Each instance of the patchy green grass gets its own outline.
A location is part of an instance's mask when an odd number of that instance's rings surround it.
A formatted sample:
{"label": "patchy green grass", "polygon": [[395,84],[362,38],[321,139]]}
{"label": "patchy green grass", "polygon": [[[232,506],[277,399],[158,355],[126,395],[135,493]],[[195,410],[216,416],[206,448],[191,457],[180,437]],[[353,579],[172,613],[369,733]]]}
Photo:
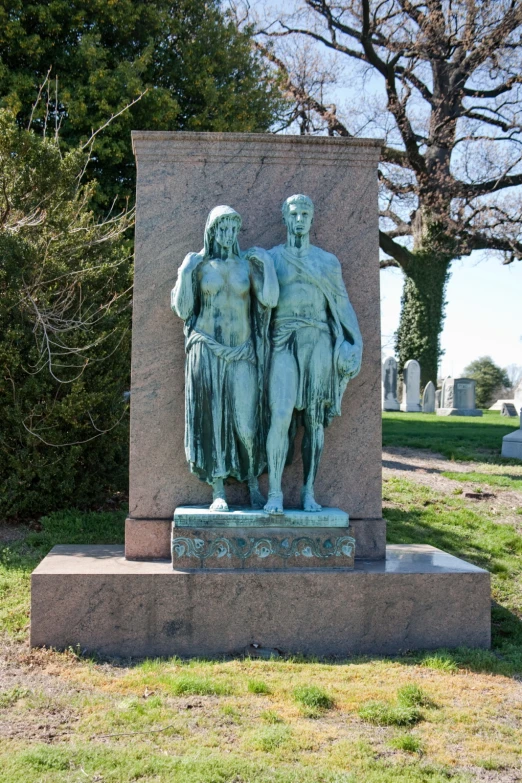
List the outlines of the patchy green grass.
{"label": "patchy green grass", "polygon": [[126,512],[83,512],[71,510],[54,513],[40,519],[37,530],[28,530],[22,539],[0,547],[0,630],[22,638],[27,631],[29,598],[30,573],[56,544],[123,544]]}
{"label": "patchy green grass", "polygon": [[248,690],[250,693],[259,694],[265,695],[270,693],[270,688],[266,683],[261,680],[248,680]]}
{"label": "patchy green grass", "polygon": [[423,745],[419,738],[409,733],[398,735],[389,742],[390,747],[410,753],[417,753],[422,752]]}
{"label": "patchy green grass", "polygon": [[428,449],[441,454],[451,459],[458,460],[486,462],[491,461],[506,464],[522,464],[517,460],[502,460],[500,455],[503,436],[516,429],[516,425],[508,421],[496,411],[485,411],[483,417],[441,417],[434,414],[417,414],[397,412],[383,412],[383,445]]}
{"label": "patchy green grass", "polygon": [[323,689],[317,686],[311,685],[302,685],[293,690],[293,696],[294,700],[303,707],[314,712],[331,709],[334,705],[334,701],[330,695]]}
{"label": "patchy green grass", "polygon": [[[302,656],[261,659],[200,660],[160,659],[115,664],[82,657],[78,652],[29,651],[19,643],[14,664],[5,654],[14,675],[0,691],[0,766],[2,783],[128,783],[359,783],[471,783],[473,769],[517,775],[522,761],[522,622],[522,537],[511,525],[503,524],[483,507],[471,506],[460,496],[441,494],[408,481],[392,479],[384,483],[386,514],[390,543],[429,543],[491,570],[494,597],[492,650],[457,649],[405,654],[395,658],[354,658],[344,661],[313,660]],[[25,531],[21,539],[4,546],[0,563],[0,639],[25,640],[28,622],[30,571],[55,543],[122,543],[124,515],[68,512],[43,519],[39,530]],[[457,430],[478,427],[481,434],[472,440],[465,457],[491,461],[476,470],[482,484],[497,458],[492,443],[514,427],[489,414],[482,420],[448,421],[433,417],[396,414],[402,429],[425,427],[422,442],[393,444],[421,446],[445,453],[440,438],[460,460],[466,449]],[[506,464],[494,473],[518,481],[518,473]]]}
{"label": "patchy green grass", "polygon": [[371,701],[361,707],[358,712],[359,717],[363,720],[377,726],[408,726],[413,725],[421,719],[421,714],[418,708],[398,703],[392,704],[381,701]]}
{"label": "patchy green grass", "polygon": [[492,473],[486,473],[473,471],[465,472],[443,471],[441,475],[450,479],[463,482],[471,482],[489,486],[507,488],[522,491],[522,475],[511,475]]}

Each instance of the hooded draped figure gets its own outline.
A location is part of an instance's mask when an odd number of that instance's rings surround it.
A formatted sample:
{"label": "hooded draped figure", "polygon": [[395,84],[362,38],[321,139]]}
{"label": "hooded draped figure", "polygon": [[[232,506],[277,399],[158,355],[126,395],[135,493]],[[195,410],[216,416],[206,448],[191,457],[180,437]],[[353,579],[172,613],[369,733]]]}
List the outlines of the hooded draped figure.
{"label": "hooded draped figure", "polygon": [[224,480],[230,477],[248,482],[252,507],[262,507],[263,499],[259,492],[257,478],[266,466],[265,439],[266,433],[265,412],[268,330],[271,309],[277,302],[278,284],[272,259],[266,251],[256,247],[242,255],[237,241],[242,219],[234,209],[220,205],[211,211],[206,222],[203,248],[200,253],[189,253],[180,268],[176,285],[172,292],[172,308],[185,322],[185,452],[192,472],[213,487],[213,509],[227,511]]}

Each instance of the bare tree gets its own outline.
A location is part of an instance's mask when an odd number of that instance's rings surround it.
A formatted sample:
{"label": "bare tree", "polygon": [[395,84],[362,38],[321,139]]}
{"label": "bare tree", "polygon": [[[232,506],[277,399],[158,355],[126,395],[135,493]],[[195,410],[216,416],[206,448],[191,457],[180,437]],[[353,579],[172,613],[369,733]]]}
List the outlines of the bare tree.
{"label": "bare tree", "polygon": [[[429,379],[436,382],[445,303],[445,289],[452,260],[480,249],[498,253],[505,265],[522,258],[522,204],[519,187],[522,183],[521,85],[522,81],[522,0],[297,0],[290,14],[273,13],[270,21],[257,24],[256,45],[279,73],[284,90],[294,106],[290,120],[297,122],[302,133],[320,132],[343,136],[377,133],[386,137],[379,174],[381,209],[380,246],[386,257],[380,266],[399,266],[406,275],[396,347],[401,367],[411,357],[421,361],[423,386]],[[345,86],[357,84],[363,101],[361,110],[340,112],[327,98],[327,69],[324,56],[335,56],[338,69],[345,62]],[[315,61],[309,58],[304,42],[312,42]],[[376,87],[369,91],[368,80]]]}

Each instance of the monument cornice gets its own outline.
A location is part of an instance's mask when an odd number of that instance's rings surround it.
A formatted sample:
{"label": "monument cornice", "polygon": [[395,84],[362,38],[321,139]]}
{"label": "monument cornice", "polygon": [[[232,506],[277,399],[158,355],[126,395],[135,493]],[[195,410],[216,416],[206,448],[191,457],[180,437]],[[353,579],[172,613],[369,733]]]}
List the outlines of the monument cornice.
{"label": "monument cornice", "polygon": [[347,138],[323,136],[308,136],[278,135],[267,133],[232,133],[169,131],[132,131],[133,149],[137,162],[165,162],[200,163],[217,160],[221,163],[240,160],[270,164],[286,164],[294,159],[301,164],[341,165],[360,164],[376,165],[384,140],[369,138]]}

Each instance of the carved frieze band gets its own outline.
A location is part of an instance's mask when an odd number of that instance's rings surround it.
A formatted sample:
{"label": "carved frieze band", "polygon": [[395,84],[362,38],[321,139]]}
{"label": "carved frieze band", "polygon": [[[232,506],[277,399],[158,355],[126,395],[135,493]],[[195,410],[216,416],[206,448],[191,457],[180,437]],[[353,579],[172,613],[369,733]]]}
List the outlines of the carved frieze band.
{"label": "carved frieze band", "polygon": [[317,558],[322,560],[332,558],[342,557],[351,558],[354,552],[355,538],[346,536],[323,540],[304,536],[290,540],[286,538],[281,539],[265,537],[233,538],[223,536],[210,541],[205,541],[199,538],[185,537],[172,537],[172,552],[173,560],[184,558],[196,558],[203,562],[214,557],[218,559],[236,557],[244,561],[249,559],[256,560],[262,560],[272,555],[287,560],[294,557]]}

